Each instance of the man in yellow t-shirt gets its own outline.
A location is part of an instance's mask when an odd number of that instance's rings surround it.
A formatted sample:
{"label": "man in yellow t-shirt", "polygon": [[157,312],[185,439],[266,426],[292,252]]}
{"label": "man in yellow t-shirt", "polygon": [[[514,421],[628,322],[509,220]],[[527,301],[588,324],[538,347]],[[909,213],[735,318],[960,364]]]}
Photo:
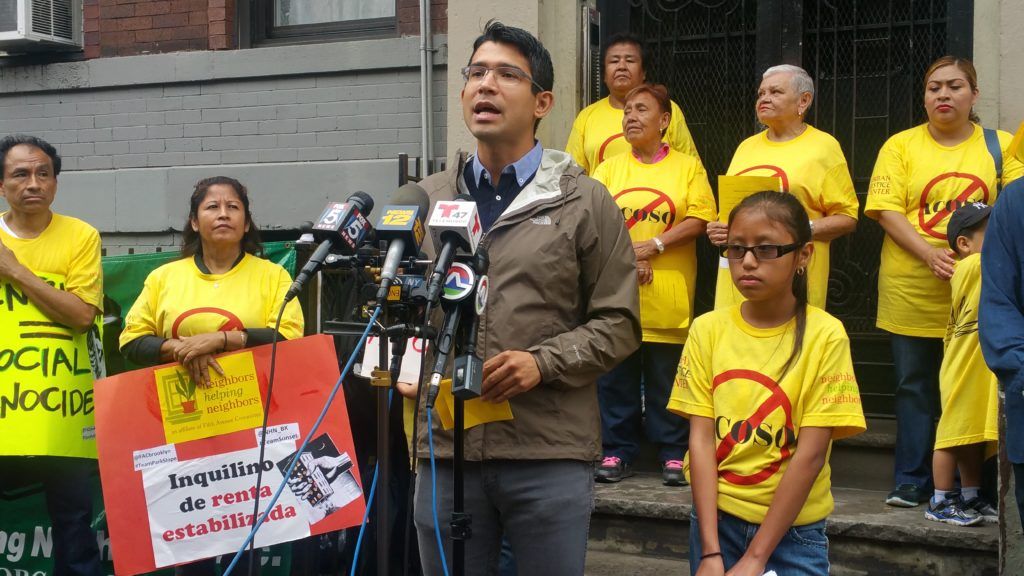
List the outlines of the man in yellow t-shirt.
{"label": "man in yellow t-shirt", "polygon": [[[0,216],[0,282],[8,299],[17,294],[5,308],[10,318],[10,306],[18,302],[27,314],[47,319],[39,324],[39,332],[21,336],[37,338],[44,335],[73,342],[75,359],[81,357],[67,373],[55,366],[48,372],[21,372],[23,366],[13,366],[0,372],[18,378],[19,385],[37,389],[51,385],[69,392],[75,389],[70,380],[86,380],[82,398],[91,398],[92,369],[88,364],[87,336],[102,308],[102,290],[99,235],[94,228],[77,219],[53,213],[50,208],[56,193],[61,161],[55,147],[37,137],[16,134],[0,140],[0,190],[10,209]],[[21,483],[42,483],[52,524],[54,574],[99,576],[100,560],[96,537],[91,528],[95,447],[91,409],[87,412],[65,416],[58,410],[32,417],[41,427],[11,429],[10,418],[0,420],[0,435],[6,439],[47,438],[45,450],[28,457],[16,444],[0,441],[0,489],[14,488]],[[75,434],[67,434],[67,418],[75,418]],[[4,323],[5,341],[13,331]],[[61,438],[51,437],[58,430]],[[36,341],[42,348],[44,339]]]}
{"label": "man in yellow t-shirt", "polygon": [[[839,144],[831,135],[809,126],[797,137],[784,142],[775,142],[769,139],[767,130],[746,139],[738,146],[727,171],[727,175],[776,177],[780,179],[782,191],[792,194],[800,201],[812,222],[826,217],[839,215],[857,221],[859,205],[845,157]],[[830,241],[814,240],[815,247],[808,269],[808,303],[817,307],[825,309],[830,267]],[[727,261],[723,257],[720,261],[715,299],[715,309],[728,307],[743,301],[743,297],[735,287],[730,276]]]}
{"label": "man in yellow t-shirt", "polygon": [[[624,97],[634,88],[645,82],[646,74],[644,67],[646,62],[642,40],[635,35],[625,33],[613,35],[606,43],[603,54],[603,80],[609,92],[608,96],[584,108],[576,117],[565,149],[588,175],[593,175],[600,163],[607,159],[630,150],[630,145],[624,137],[622,128]],[[670,123],[664,138],[671,148],[700,160],[682,111],[675,102],[671,102],[671,116]]]}

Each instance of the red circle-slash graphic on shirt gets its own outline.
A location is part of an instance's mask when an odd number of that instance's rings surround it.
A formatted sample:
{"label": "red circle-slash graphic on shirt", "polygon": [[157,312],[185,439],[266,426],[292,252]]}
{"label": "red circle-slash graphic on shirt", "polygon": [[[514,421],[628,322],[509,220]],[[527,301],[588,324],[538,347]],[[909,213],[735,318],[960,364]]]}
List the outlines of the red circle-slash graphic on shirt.
{"label": "red circle-slash graphic on shirt", "polygon": [[607,147],[616,139],[624,137],[624,133],[619,133],[611,136],[605,140],[599,148],[598,155],[597,159],[599,164],[605,160],[605,151]]}
{"label": "red circle-slash graphic on shirt", "polygon": [[790,190],[788,176],[782,168],[772,165],[756,165],[745,169],[737,173],[737,176],[746,174],[758,170],[766,170],[772,172],[769,177],[776,177],[780,178],[782,185],[782,191],[787,192]]}
{"label": "red circle-slash graphic on shirt", "polygon": [[217,330],[226,332],[236,330],[240,331],[245,329],[241,320],[235,315],[229,311],[214,307],[201,307],[188,310],[177,317],[172,325],[172,338],[179,338],[178,330],[183,321],[189,317],[196,315],[209,313],[223,317],[227,321]]}
{"label": "red circle-slash graphic on shirt", "polygon": [[[753,370],[736,369],[723,372],[715,377],[712,384],[712,391],[724,383],[738,379],[747,380],[761,385],[769,391],[770,395],[746,421],[751,429],[755,429],[762,424],[767,417],[776,410],[781,409],[785,416],[785,428],[791,433],[795,430],[792,417],[792,407],[788,397],[778,384],[771,378]],[[782,462],[790,456],[791,451],[788,443],[780,447],[780,455],[778,459],[761,470],[750,475],[742,475],[728,471],[720,471],[719,475],[731,484],[740,485],[753,485],[762,483],[779,471]],[[716,453],[717,462],[722,462],[735,448],[737,441],[731,434],[726,434],[719,444]]]}
{"label": "red circle-slash graphic on shirt", "polygon": [[671,229],[676,220],[676,207],[669,195],[657,189],[646,187],[636,187],[622,190],[612,198],[617,201],[621,197],[630,194],[645,192],[654,194],[655,198],[643,208],[636,210],[630,218],[626,220],[627,229],[630,229],[642,220],[643,216],[652,212],[663,204],[667,204],[671,220],[667,225],[665,231]]}
{"label": "red circle-slash graphic on shirt", "polygon": [[[980,190],[982,195],[981,202],[989,203],[989,191],[987,185],[977,176],[969,173],[951,172],[938,175],[929,182],[922,191],[918,215],[919,225],[924,232],[933,237],[943,240],[947,240],[947,235],[933,229],[948,218],[958,205],[967,204],[974,193]],[[941,209],[935,212],[933,216],[926,221],[925,212],[928,206],[928,196],[938,184],[955,178],[965,180],[969,183],[953,200],[949,202]]]}

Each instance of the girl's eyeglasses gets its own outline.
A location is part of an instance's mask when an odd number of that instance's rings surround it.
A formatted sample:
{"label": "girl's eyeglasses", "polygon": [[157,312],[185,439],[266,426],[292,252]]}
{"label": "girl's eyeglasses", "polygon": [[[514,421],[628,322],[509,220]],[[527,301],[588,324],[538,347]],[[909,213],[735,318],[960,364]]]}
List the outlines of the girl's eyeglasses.
{"label": "girl's eyeglasses", "polygon": [[774,245],[766,244],[754,246],[746,246],[735,244],[728,244],[720,247],[720,251],[722,256],[730,260],[742,260],[748,252],[752,252],[757,260],[769,260],[779,258],[801,247],[802,243],[793,243],[785,245]]}

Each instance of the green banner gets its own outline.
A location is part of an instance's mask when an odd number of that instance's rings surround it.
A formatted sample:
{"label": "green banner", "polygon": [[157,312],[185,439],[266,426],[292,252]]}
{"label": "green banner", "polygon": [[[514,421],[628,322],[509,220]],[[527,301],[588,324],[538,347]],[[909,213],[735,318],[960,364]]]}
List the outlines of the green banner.
{"label": "green banner", "polygon": [[[21,576],[50,576],[53,572],[52,566],[53,548],[52,532],[42,491],[37,488],[10,500],[0,498],[0,573]],[[291,543],[261,549],[261,576],[288,576],[291,568]],[[101,557],[103,574],[114,576],[114,571],[109,538],[103,513],[99,511],[93,522]],[[95,490],[94,511],[103,510],[100,489]],[[173,569],[163,569],[150,574],[158,576],[173,576]]]}
{"label": "green banner", "polygon": [[[50,522],[41,486],[36,485],[14,493],[0,493],[0,573],[21,576],[49,576],[52,572],[53,543]],[[133,368],[119,355],[117,343],[123,324],[123,318],[138,296],[149,273],[161,265],[181,257],[178,251],[144,254],[111,256],[102,258],[105,294],[104,309],[104,348],[108,376]],[[107,532],[102,498],[97,477],[95,493],[93,526],[96,532],[105,574],[114,575],[109,536]],[[262,549],[261,572],[262,576],[286,576],[290,573],[291,557],[291,543]],[[293,242],[264,243],[264,257],[283,266],[293,277],[295,273],[296,255]],[[164,576],[172,576],[173,570],[168,569],[152,573]]]}

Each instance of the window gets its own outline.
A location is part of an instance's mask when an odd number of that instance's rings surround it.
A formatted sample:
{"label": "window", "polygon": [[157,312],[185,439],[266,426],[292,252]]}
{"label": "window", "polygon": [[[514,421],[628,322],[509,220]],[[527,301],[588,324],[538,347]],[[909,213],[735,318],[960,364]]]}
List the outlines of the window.
{"label": "window", "polygon": [[253,25],[251,39],[253,44],[289,43],[358,37],[377,37],[397,34],[396,0],[254,0],[251,21]]}

